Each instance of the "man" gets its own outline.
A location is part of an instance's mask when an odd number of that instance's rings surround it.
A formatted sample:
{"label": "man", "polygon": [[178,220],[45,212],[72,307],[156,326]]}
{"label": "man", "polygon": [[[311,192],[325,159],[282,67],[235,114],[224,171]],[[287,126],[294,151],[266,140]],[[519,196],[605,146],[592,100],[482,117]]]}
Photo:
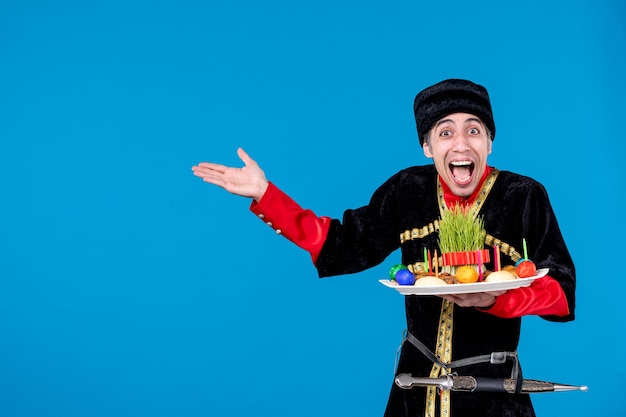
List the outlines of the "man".
{"label": "man", "polygon": [[[232,193],[253,198],[251,210],[281,234],[310,253],[320,277],[358,272],[379,264],[400,246],[402,253],[402,263],[414,270],[424,263],[424,248],[438,249],[438,221],[442,213],[457,204],[467,207],[473,215],[483,217],[486,233],[485,247],[498,246],[502,252],[502,264],[514,264],[521,259],[520,243],[526,239],[530,258],[538,268],[549,268],[548,276],[535,280],[531,286],[507,291],[437,296],[405,296],[408,337],[402,348],[396,372],[422,377],[437,377],[450,372],[480,377],[507,378],[521,373],[515,354],[519,340],[522,315],[538,315],[550,321],[569,321],[574,319],[575,285],[575,269],[543,186],[530,178],[488,166],[487,161],[496,132],[489,96],[485,88],[467,80],[449,79],[427,88],[416,96],[414,106],[418,135],[425,156],[433,159],[434,165],[410,167],[394,175],[377,189],[366,206],[344,212],[342,220],[321,217],[301,207],[265,178],[263,171],[241,148],[237,151],[245,166],[241,169],[203,162],[192,168],[195,175]],[[438,392],[431,388],[402,389],[393,384],[385,416],[533,416],[534,412],[529,395],[486,392]],[[493,352],[512,352],[504,363],[476,362],[453,369],[446,369],[451,362],[488,355]],[[493,263],[485,265],[493,271]]]}

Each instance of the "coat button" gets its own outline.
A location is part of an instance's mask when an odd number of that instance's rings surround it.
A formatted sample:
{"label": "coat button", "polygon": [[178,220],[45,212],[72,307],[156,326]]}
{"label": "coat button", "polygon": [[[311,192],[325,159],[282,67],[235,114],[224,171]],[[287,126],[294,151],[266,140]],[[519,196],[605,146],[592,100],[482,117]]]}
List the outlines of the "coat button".
{"label": "coat button", "polygon": [[264,217],[264,214],[260,214],[257,216],[261,219],[264,219],[265,215]]}
{"label": "coat button", "polygon": [[278,235],[282,234],[282,233],[281,229],[276,229],[276,234]]}
{"label": "coat button", "polygon": [[271,227],[273,226],[272,222],[267,222],[267,224],[270,228]]}

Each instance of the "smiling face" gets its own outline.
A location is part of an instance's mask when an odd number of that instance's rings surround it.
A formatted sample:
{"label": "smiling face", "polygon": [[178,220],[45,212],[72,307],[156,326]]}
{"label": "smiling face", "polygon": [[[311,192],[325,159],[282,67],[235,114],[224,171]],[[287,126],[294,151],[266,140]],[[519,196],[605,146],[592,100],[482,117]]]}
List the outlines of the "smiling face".
{"label": "smiling face", "polygon": [[428,140],[423,144],[424,156],[432,158],[439,174],[455,195],[468,197],[474,192],[480,181],[487,165],[487,156],[491,153],[492,143],[489,133],[483,122],[476,116],[466,113],[455,113],[444,117],[435,123],[428,135]]}

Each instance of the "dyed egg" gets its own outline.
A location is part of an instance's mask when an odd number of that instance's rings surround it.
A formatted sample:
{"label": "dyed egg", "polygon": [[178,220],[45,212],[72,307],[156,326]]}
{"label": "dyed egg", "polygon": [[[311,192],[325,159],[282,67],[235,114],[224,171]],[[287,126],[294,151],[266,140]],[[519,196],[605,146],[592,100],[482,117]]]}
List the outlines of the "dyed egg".
{"label": "dyed egg", "polygon": [[395,280],[397,272],[401,270],[408,270],[408,269],[405,265],[401,264],[397,264],[392,267],[389,272],[389,276],[391,280]]}
{"label": "dyed egg", "polygon": [[400,285],[413,285],[415,282],[415,276],[412,272],[407,269],[401,269],[396,272],[395,278],[396,282]]}
{"label": "dyed egg", "polygon": [[517,275],[520,279],[521,278],[531,277],[536,275],[536,266],[532,261],[528,260],[524,260],[518,264],[516,268]]}

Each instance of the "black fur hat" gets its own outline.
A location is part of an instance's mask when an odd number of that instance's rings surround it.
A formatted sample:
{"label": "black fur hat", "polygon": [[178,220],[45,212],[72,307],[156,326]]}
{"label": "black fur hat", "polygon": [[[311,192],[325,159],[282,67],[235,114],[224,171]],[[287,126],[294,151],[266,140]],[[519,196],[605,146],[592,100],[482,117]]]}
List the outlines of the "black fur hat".
{"label": "black fur hat", "polygon": [[414,103],[414,111],[420,144],[423,145],[426,135],[437,121],[450,114],[457,113],[468,113],[479,117],[491,132],[493,140],[495,136],[495,126],[488,92],[484,87],[467,80],[457,79],[447,79],[427,88],[417,94]]}

